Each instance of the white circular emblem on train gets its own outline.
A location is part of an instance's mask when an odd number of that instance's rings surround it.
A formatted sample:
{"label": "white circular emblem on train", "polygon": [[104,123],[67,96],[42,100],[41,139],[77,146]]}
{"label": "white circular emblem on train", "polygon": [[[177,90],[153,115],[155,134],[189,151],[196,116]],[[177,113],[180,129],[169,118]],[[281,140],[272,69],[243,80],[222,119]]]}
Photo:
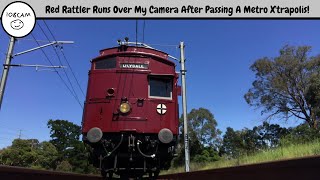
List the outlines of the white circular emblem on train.
{"label": "white circular emblem on train", "polygon": [[166,105],[162,104],[158,104],[157,107],[157,112],[162,115],[166,113],[167,109]]}
{"label": "white circular emblem on train", "polygon": [[17,2],[13,2],[5,7],[2,13],[1,18],[2,25],[7,34],[14,37],[19,38],[26,36],[32,31],[35,25],[36,16],[34,11],[31,7],[31,6],[24,2],[16,1]]}

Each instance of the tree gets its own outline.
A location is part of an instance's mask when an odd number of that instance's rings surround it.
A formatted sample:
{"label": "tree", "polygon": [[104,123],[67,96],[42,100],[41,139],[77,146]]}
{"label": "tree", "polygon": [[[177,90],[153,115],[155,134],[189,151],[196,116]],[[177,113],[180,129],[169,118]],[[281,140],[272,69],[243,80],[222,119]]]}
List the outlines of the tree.
{"label": "tree", "polygon": [[252,130],[247,128],[241,129],[243,130],[236,131],[229,127],[227,128],[226,132],[223,137],[222,146],[220,150],[221,155],[225,154],[232,158],[236,158],[240,156],[245,154],[247,155],[255,153],[255,152],[269,148],[277,147],[280,142],[280,139],[285,136],[288,132],[286,128],[282,128],[276,124],[270,124],[265,121],[262,125],[253,127]]}
{"label": "tree", "polygon": [[57,157],[57,151],[54,146],[50,143],[48,142],[44,142],[40,143],[37,139],[17,139],[13,140],[12,145],[4,149],[0,152],[0,155],[2,160],[2,164],[7,165],[26,167],[30,167],[40,169],[54,169],[54,165]]}
{"label": "tree", "polygon": [[30,167],[36,163],[38,156],[36,148],[38,147],[39,141],[35,139],[30,139],[26,140],[20,139],[16,139],[12,142],[12,146],[8,146],[10,147],[4,149],[1,154],[2,160],[5,165],[17,166],[26,167]]}
{"label": "tree", "polygon": [[72,169],[73,172],[84,173],[90,173],[91,171],[90,167],[88,165],[88,152],[84,143],[80,141],[78,141],[72,145],[72,147],[66,150],[67,158],[68,162],[72,165],[73,168]]}
{"label": "tree", "polygon": [[225,154],[229,156],[230,157],[235,158],[240,156],[240,154],[242,154],[241,150],[243,145],[242,143],[242,139],[240,133],[236,131],[232,128],[231,127],[227,127],[226,132],[223,136],[222,146],[220,150],[220,153],[221,155]]}
{"label": "tree", "polygon": [[[197,160],[204,159],[207,155],[214,156],[210,160],[218,159],[217,147],[216,146],[216,141],[221,132],[217,127],[217,123],[212,113],[208,109],[202,108],[197,109],[192,109],[188,115],[188,125],[189,147],[190,159],[193,160],[197,156]],[[179,165],[183,164],[185,151],[184,150],[183,123],[183,119],[181,115],[179,127],[180,131],[179,141],[178,156],[174,161],[174,165]],[[199,157],[199,155],[203,155],[203,157]],[[216,153],[211,152],[215,151]]]}
{"label": "tree", "polygon": [[37,160],[38,167],[45,168],[43,169],[48,169],[52,170],[55,169],[56,159],[57,161],[58,156],[58,152],[55,146],[49,142],[45,141],[39,144],[39,148],[37,150],[38,157]]}
{"label": "tree", "polygon": [[292,128],[288,128],[286,136],[282,137],[280,142],[283,146],[295,144],[304,143],[310,142],[316,140],[316,139],[320,139],[320,135],[317,129],[312,128],[306,123],[304,123]]}
{"label": "tree", "polygon": [[262,109],[261,113],[268,113],[268,118],[276,116],[287,119],[292,116],[306,121],[310,127],[318,128],[319,117],[319,101],[314,101],[316,96],[320,100],[320,85],[319,81],[320,75],[320,56],[312,57],[308,57],[312,47],[304,46],[299,47],[285,46],[280,51],[280,56],[273,58],[269,58],[267,57],[259,59],[250,67],[253,72],[255,72],[256,79],[252,84],[253,87],[244,95],[245,99],[248,104]]}
{"label": "tree", "polygon": [[[315,74],[311,76],[310,81],[310,87],[309,87],[307,92],[306,97],[307,102],[309,102],[311,107],[312,107],[314,113],[312,114],[313,116],[313,118],[315,118],[319,119],[320,115],[320,80],[318,75],[316,74]],[[317,123],[313,125],[319,127],[319,124]]]}
{"label": "tree", "polygon": [[204,147],[201,153],[202,154],[198,154],[194,156],[193,160],[194,162],[203,163],[218,161],[220,158],[218,151],[217,151],[212,147]]}
{"label": "tree", "polygon": [[72,171],[72,166],[69,162],[64,160],[65,161],[60,162],[57,166],[56,170],[60,171],[64,171],[68,172]]}
{"label": "tree", "polygon": [[95,172],[91,166],[88,166],[88,152],[83,142],[79,140],[81,133],[81,127],[71,122],[64,120],[48,120],[48,127],[50,128],[51,136],[49,136],[53,139],[49,141],[57,148],[59,157],[58,156],[57,169],[60,170],[66,171],[70,169],[74,172],[83,173],[88,173]]}
{"label": "tree", "polygon": [[201,145],[206,146],[213,145],[216,137],[222,132],[216,128],[217,126],[217,122],[214,118],[213,114],[207,109],[203,108],[198,108],[200,109],[192,109],[190,113],[188,115],[188,126],[189,134],[190,138],[192,138],[199,141]]}
{"label": "tree", "polygon": [[281,138],[282,138],[288,134],[288,130],[285,128],[279,126],[281,125],[275,124],[270,124],[267,122],[263,122],[263,124],[257,127],[257,130],[260,136],[261,143],[261,147],[266,148],[273,148],[278,146],[280,142]]}
{"label": "tree", "polygon": [[72,147],[73,144],[78,142],[81,134],[81,127],[71,122],[64,120],[49,120],[47,124],[51,134],[50,137],[53,139],[49,141],[55,146],[60,154],[65,152],[67,148]]}
{"label": "tree", "polygon": [[248,154],[246,155],[252,154],[262,149],[263,149],[263,147],[261,141],[261,137],[257,131],[258,128],[254,126],[252,130],[247,128],[242,129],[241,131],[237,131],[237,134],[239,134],[241,141],[238,146],[239,150],[240,153],[241,151],[241,154]]}
{"label": "tree", "polygon": [[225,154],[229,157],[233,158],[237,158],[242,155],[247,155],[252,154],[258,151],[263,149],[263,146],[261,142],[261,135],[259,135],[258,131],[258,127],[254,126],[252,130],[247,128],[240,130],[235,131],[232,127],[227,127],[226,133],[224,134],[222,142],[222,145],[219,153],[222,155]]}

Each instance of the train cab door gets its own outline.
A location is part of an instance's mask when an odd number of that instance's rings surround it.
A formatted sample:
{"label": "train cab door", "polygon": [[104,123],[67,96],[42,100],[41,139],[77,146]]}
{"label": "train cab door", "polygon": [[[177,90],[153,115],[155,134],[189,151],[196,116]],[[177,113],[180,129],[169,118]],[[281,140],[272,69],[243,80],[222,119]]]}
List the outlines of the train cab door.
{"label": "train cab door", "polygon": [[152,127],[151,127],[154,131],[158,131],[163,128],[167,128],[172,129],[174,125],[173,120],[170,118],[175,117],[176,110],[175,107],[174,91],[173,93],[174,86],[173,81],[174,83],[174,76],[170,75],[154,74],[150,74],[148,77],[148,97],[149,101],[148,102],[150,110],[147,115],[152,119],[153,123],[150,123]]}

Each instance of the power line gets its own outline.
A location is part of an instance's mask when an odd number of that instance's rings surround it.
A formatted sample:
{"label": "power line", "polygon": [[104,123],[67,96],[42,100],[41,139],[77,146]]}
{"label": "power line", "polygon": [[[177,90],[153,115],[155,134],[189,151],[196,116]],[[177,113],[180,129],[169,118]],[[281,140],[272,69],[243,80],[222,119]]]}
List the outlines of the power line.
{"label": "power line", "polygon": [[136,45],[137,47],[138,37],[138,20],[136,20]]}
{"label": "power line", "polygon": [[[74,94],[77,98],[78,99],[79,99],[75,90],[69,77],[65,69],[63,67],[63,70],[66,76],[72,90]],[[59,55],[56,50],[57,49],[53,48],[55,53],[57,56],[61,66],[63,66],[62,62]],[[40,25],[38,23],[38,25],[42,32],[44,34],[48,41],[50,41],[50,40]]]}
{"label": "power line", "polygon": [[68,65],[68,68],[69,66],[71,71],[73,75],[73,77],[74,77],[81,92],[84,97],[85,97],[85,94],[83,90],[80,85],[80,84],[75,75],[72,69],[72,67],[69,63],[67,59],[67,58],[63,52],[64,51],[61,51],[63,56],[66,61]]}
{"label": "power line", "polygon": [[143,41],[142,41],[144,44],[145,40],[144,42],[145,32],[145,28],[146,20],[144,20],[143,27]]}
{"label": "power line", "polygon": [[[69,87],[66,83],[65,81],[56,69],[57,68],[54,68],[55,72],[56,72],[60,79],[69,91],[71,94],[77,101],[82,109],[83,109],[83,107],[78,98],[74,95]],[[40,49],[46,58],[46,59],[53,67],[53,63],[52,63],[43,49]],[[39,46],[40,46],[39,42],[36,41],[36,39],[32,33],[31,34],[31,35],[35,41],[38,45]]]}
{"label": "power line", "polygon": [[[30,41],[34,41],[34,39],[22,38],[18,38],[19,41],[23,40]],[[35,41],[42,42],[49,43],[53,41],[43,40],[37,40]]]}
{"label": "power line", "polygon": [[180,46],[175,45],[165,44],[149,44],[148,42],[148,45],[153,46],[161,46],[174,47],[178,48]]}
{"label": "power line", "polygon": [[[79,82],[75,75],[71,65],[70,65],[68,60],[63,51],[60,51],[62,54],[64,58],[67,63],[67,64],[69,67],[74,78],[75,79],[78,86],[84,97],[85,97],[85,94],[81,87]],[[54,40],[56,41],[56,39],[54,35],[45,21],[44,19],[43,21],[45,25],[49,31]]]}

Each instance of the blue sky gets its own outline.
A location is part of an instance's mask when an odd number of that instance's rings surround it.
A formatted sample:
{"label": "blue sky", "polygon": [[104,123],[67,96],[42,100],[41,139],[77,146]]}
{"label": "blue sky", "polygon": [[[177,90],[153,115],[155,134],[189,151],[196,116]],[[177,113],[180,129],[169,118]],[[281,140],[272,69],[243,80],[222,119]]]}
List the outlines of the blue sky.
{"label": "blue sky", "polygon": [[[252,63],[259,58],[266,56],[272,57],[277,56],[280,48],[287,44],[292,45],[309,45],[313,47],[312,55],[320,53],[320,21],[304,20],[159,20],[146,20],[145,33],[144,38],[145,42],[174,56],[179,57],[179,49],[174,46],[162,46],[166,45],[178,45],[180,41],[184,41],[186,45],[187,71],[187,86],[188,110],[201,107],[208,108],[214,115],[218,123],[218,128],[224,131],[228,126],[239,129],[261,124],[262,118],[259,111],[247,105],[243,96],[251,86],[254,76],[249,68]],[[0,148],[10,145],[12,140],[18,137],[20,129],[22,138],[36,138],[41,141],[49,139],[49,130],[46,125],[48,119],[65,119],[80,125],[82,116],[82,110],[77,102],[60,80],[56,73],[49,71],[37,71],[33,68],[16,68],[10,70],[6,91],[0,114]],[[46,20],[57,40],[71,40],[76,42],[72,45],[64,45],[64,51],[83,90],[86,91],[90,60],[98,55],[100,49],[116,46],[116,40],[127,36],[135,42],[136,20]],[[12,64],[49,64],[40,50],[19,56],[13,59]],[[30,35],[16,42],[15,53],[37,46]],[[7,50],[9,39],[8,35],[0,28],[0,55],[1,63],[4,62],[5,54]],[[39,20],[32,34],[39,40],[46,40],[38,25],[45,29],[47,35],[51,37],[44,25],[42,20]],[[59,62],[51,46],[44,49],[53,63],[59,66]],[[287,123],[282,121],[270,121],[287,126],[295,125],[301,121],[294,120]],[[139,20],[139,28],[138,39],[142,42],[143,20]],[[84,98],[74,80],[72,79],[73,84],[82,103]],[[66,68],[68,74],[71,79],[70,68]],[[60,73],[65,78],[61,69]]]}

